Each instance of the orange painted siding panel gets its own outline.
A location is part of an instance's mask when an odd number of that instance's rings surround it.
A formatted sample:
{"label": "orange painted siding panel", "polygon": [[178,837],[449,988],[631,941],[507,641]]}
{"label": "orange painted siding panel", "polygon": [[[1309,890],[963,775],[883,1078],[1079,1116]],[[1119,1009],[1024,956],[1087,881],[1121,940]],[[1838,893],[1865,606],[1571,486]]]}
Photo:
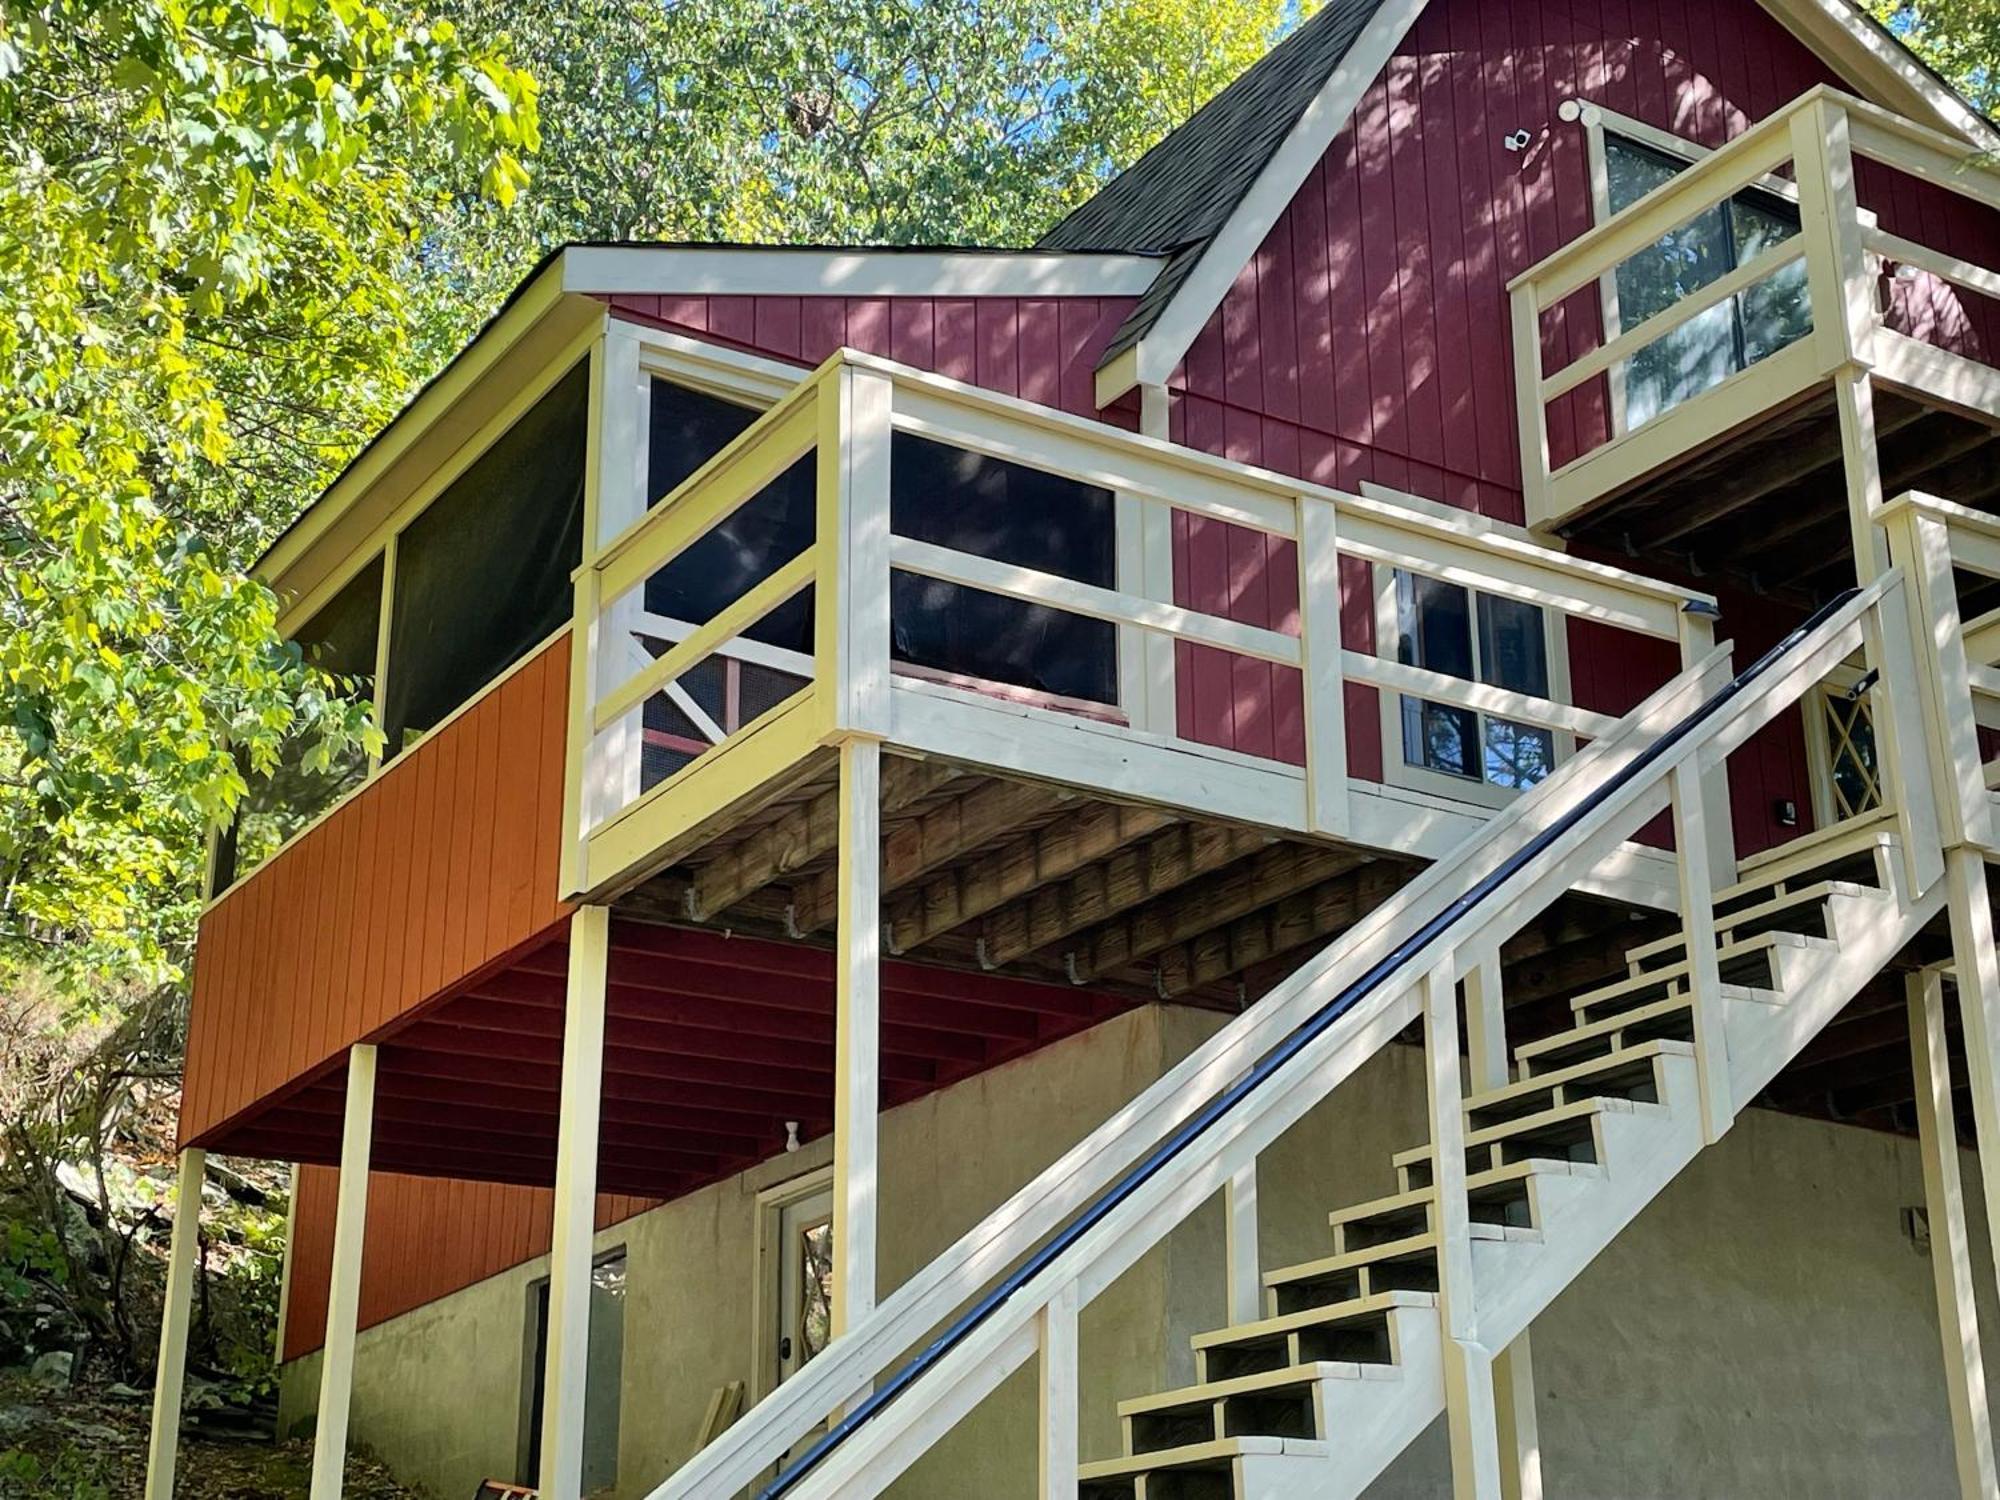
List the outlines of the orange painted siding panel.
{"label": "orange painted siding panel", "polygon": [[[359,1323],[365,1329],[549,1252],[553,1195],[547,1189],[376,1173],[371,1176],[364,1243]],[[298,1169],[282,1358],[290,1361],[318,1349],[323,1341],[338,1179],[337,1168],[307,1166]],[[601,1229],[653,1207],[648,1200],[606,1193],[597,1200],[597,1224]]]}
{"label": "orange painted siding panel", "polygon": [[550,644],[218,901],[202,918],[197,947],[180,1135],[184,1144],[198,1143],[217,1128],[527,941],[566,914],[557,891],[569,652],[566,636]]}

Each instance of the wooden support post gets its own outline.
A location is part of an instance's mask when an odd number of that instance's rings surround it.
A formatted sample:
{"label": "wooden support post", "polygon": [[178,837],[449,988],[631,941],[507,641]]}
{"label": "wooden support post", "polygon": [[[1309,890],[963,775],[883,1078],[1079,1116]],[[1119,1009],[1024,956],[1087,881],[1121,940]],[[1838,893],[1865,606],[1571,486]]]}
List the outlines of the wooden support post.
{"label": "wooden support post", "polygon": [[541,1500],[578,1500],[581,1495],[589,1332],[609,942],[609,908],[586,904],[572,914],[569,933],[569,967],[563,1038],[544,1374],[543,1420],[538,1481]]}
{"label": "wooden support post", "polygon": [[349,1049],[346,1093],[319,1398],[309,1494],[311,1500],[338,1500],[342,1493],[350,1411],[369,1182],[376,1069],[376,1048],[362,1043]]}
{"label": "wooden support post", "polygon": [[1941,973],[1934,968],[1905,978],[1930,1251],[1960,1491],[1965,1500],[1989,1500],[2000,1492],[1993,1447],[1959,1163],[1945,1031]]}
{"label": "wooden support post", "polygon": [[[1542,1486],[1529,1331],[1523,1331],[1493,1359],[1492,1369],[1501,1488],[1505,1500],[1540,1500]],[[1507,1086],[1509,1076],[1502,968],[1497,953],[1489,951],[1465,968],[1464,988],[1469,1086],[1474,1094]]]}
{"label": "wooden support post", "polygon": [[1072,1280],[1054,1293],[1039,1315],[1040,1411],[1039,1430],[1039,1500],[1075,1500],[1078,1483],[1079,1451],[1079,1403],[1078,1288]]}
{"label": "wooden support post", "polygon": [[[1706,814],[1712,878],[1721,886],[1734,884],[1738,876],[1727,762],[1719,761],[1701,776]],[[1683,608],[1677,617],[1683,669],[1691,668],[1711,655],[1715,648],[1714,617]]]}
{"label": "wooden support post", "polygon": [[[1137,728],[1170,737],[1178,733],[1178,706],[1176,684],[1176,643],[1171,637],[1155,631],[1143,631],[1144,716],[1133,720]],[[1136,501],[1144,586],[1139,592],[1146,598],[1169,602],[1174,601],[1173,524],[1172,509],[1162,502]],[[1164,442],[1170,440],[1170,408],[1167,388],[1157,385],[1141,385],[1141,434]]]}
{"label": "wooden support post", "polygon": [[1706,809],[1699,777],[1699,759],[1695,756],[1676,767],[1671,774],[1677,865],[1686,962],[1684,980],[1691,997],[1704,1138],[1711,1144],[1719,1140],[1733,1122],[1735,1112],[1729,1064],[1714,915],[1714,889]]}
{"label": "wooden support post", "polygon": [[1946,876],[1954,971],[1967,1062],[1986,1214],[1987,1233],[1995,1264],[2000,1264],[2000,955],[1996,955],[1985,858],[1975,849],[1961,846],[1946,853]]}
{"label": "wooden support post", "polygon": [[1871,716],[1884,800],[1893,802],[1911,898],[1923,896],[1943,874],[1942,844],[1937,800],[1925,730],[1922,673],[1905,600],[1913,587],[1907,577],[1864,616],[1864,660],[1878,675],[1870,694]]}
{"label": "wooden support post", "polygon": [[199,1239],[199,1223],[206,1152],[192,1147],[180,1153],[175,1190],[175,1212],[163,1298],[144,1500],[173,1500],[185,1367]]}
{"label": "wooden support post", "polygon": [[1262,1304],[1257,1195],[1257,1168],[1254,1160],[1234,1173],[1224,1190],[1226,1221],[1225,1259],[1228,1294],[1228,1317],[1231,1324],[1255,1323],[1262,1315]]}
{"label": "wooden support post", "polygon": [[1478,1344],[1466,1178],[1464,1095],[1461,1079],[1456,985],[1448,959],[1423,978],[1426,1052],[1439,1289],[1439,1311],[1445,1367],[1446,1404],[1455,1500],[1500,1500],[1500,1458],[1491,1353]]}
{"label": "wooden support post", "polygon": [[1297,543],[1309,823],[1315,832],[1342,836],[1349,829],[1348,774],[1341,630],[1341,588],[1336,509],[1332,500],[1302,494],[1297,501],[1299,528]]}
{"label": "wooden support post", "polygon": [[876,1299],[880,992],[880,744],[870,739],[850,739],[839,747],[840,803],[839,881],[836,932],[836,1036],[832,1228],[835,1274],[831,1315],[832,1335],[839,1337],[872,1309]]}

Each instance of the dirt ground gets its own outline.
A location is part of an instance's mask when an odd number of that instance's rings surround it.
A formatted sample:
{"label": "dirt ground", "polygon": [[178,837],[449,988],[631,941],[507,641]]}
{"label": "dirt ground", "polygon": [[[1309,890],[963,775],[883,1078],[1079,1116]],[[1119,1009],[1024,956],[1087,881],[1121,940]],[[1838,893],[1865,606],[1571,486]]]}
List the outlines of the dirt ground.
{"label": "dirt ground", "polygon": [[[5,1500],[141,1500],[150,1417],[150,1395],[119,1395],[117,1389],[56,1392],[19,1379],[0,1379],[0,1496]],[[267,1440],[218,1438],[190,1432],[182,1436],[175,1500],[291,1500],[308,1494],[312,1448],[310,1440],[276,1444]],[[363,1455],[349,1456],[344,1494],[351,1500],[433,1500],[423,1493],[397,1484],[382,1467]]]}

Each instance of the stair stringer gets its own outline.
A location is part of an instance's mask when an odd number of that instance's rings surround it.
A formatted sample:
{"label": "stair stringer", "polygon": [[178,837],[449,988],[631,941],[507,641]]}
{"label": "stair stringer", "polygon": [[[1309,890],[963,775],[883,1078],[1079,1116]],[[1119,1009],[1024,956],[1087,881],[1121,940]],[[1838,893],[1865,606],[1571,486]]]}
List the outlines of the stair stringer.
{"label": "stair stringer", "polygon": [[[1665,1102],[1603,1115],[1603,1175],[1593,1178],[1543,1181],[1539,1242],[1475,1240],[1472,1251],[1478,1343],[1495,1353],[1513,1341],[1703,1149],[1697,1063],[1689,1056],[1663,1056]],[[1723,1009],[1738,1113],[1940,909],[1945,896],[1940,882],[1924,898],[1911,902],[1900,892],[1832,897],[1837,948],[1780,949],[1780,1005],[1726,999]],[[1355,1500],[1444,1410],[1442,1333],[1435,1310],[1419,1310],[1398,1356],[1423,1360],[1425,1375],[1362,1392],[1358,1382],[1329,1383],[1324,1397],[1328,1433],[1340,1439],[1327,1460],[1277,1459],[1261,1469],[1270,1500]],[[1281,1471],[1292,1488],[1277,1488]]]}

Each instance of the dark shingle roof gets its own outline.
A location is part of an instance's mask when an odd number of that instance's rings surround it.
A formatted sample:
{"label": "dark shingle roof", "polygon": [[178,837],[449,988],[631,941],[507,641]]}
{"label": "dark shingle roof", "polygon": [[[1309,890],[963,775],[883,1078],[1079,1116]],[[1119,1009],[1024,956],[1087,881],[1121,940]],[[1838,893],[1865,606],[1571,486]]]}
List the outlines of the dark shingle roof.
{"label": "dark shingle roof", "polygon": [[1229,219],[1257,177],[1378,10],[1384,0],[1333,0],[1322,10],[1040,239],[1038,248],[1074,251],[1174,252],[1173,257],[1101,357],[1106,362],[1136,342],[1164,310],[1208,243]]}

